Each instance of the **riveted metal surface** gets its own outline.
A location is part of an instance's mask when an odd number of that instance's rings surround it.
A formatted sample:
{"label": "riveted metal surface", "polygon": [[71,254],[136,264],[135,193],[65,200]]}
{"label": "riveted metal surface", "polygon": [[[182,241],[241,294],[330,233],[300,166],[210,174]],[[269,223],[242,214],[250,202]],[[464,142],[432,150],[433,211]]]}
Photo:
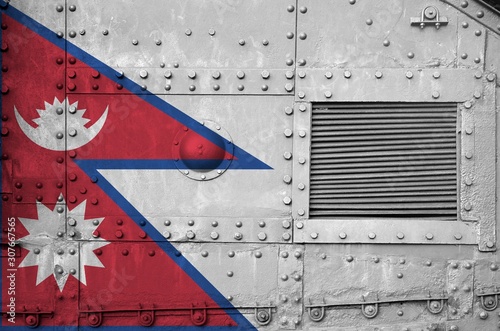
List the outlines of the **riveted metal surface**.
{"label": "riveted metal surface", "polygon": [[303,329],[303,308],[304,302],[303,293],[305,277],[304,276],[304,246],[296,245],[280,245],[278,268],[278,288],[280,303],[278,310],[278,316],[280,325],[280,329]]}
{"label": "riveted metal surface", "polygon": [[458,34],[457,61],[458,67],[464,67],[482,69],[484,68],[485,50],[486,30],[484,26],[471,19],[465,15],[459,13],[458,18],[458,25],[457,30]]}
{"label": "riveted metal surface", "polygon": [[[295,40],[287,38],[287,33],[295,31],[295,12],[286,11],[290,1],[283,0],[275,1],[271,7],[266,1],[224,1],[215,3],[211,1],[185,1],[181,3],[158,1],[151,2],[141,8],[141,15],[136,14],[134,5],[128,1],[116,0],[103,7],[96,1],[70,1],[67,5],[76,5],[77,10],[68,13],[68,31],[87,30],[84,35],[77,34],[70,40],[114,68],[142,67],[158,68],[162,62],[167,67],[174,67],[176,63],[180,68],[285,68],[287,58],[294,58]],[[265,30],[260,27],[263,21],[267,22]],[[157,22],[163,22],[160,27]]]}
{"label": "riveted metal surface", "polygon": [[[435,0],[424,3],[406,0],[396,0],[380,2],[369,2],[357,1],[352,4],[348,1],[343,1],[338,3],[330,2],[318,6],[314,0],[299,0],[298,7],[307,7],[307,12],[303,14],[299,13],[297,19],[298,33],[307,32],[307,40],[297,40],[297,59],[305,59],[305,68],[355,68],[444,67],[453,66],[456,59],[456,32],[457,26],[455,10],[442,2]],[[432,26],[424,29],[410,25],[411,17],[420,16],[425,7],[432,5],[439,10],[440,15],[448,17],[449,23],[438,30]],[[321,23],[326,21],[331,22],[327,26]]]}
{"label": "riveted metal surface", "polygon": [[473,223],[442,221],[416,220],[410,222],[404,219],[351,219],[339,218],[337,219],[310,219],[299,222],[296,222],[294,232],[294,242],[307,243],[368,243],[375,244],[380,243],[409,244],[413,243],[428,244],[477,244],[477,226]]}
{"label": "riveted metal surface", "polygon": [[481,1],[471,1],[449,0],[442,0],[443,2],[453,6],[456,10],[460,11],[471,19],[476,21],[481,24],[487,27],[493,32],[500,35],[500,30],[498,27],[498,13],[490,7]]}
{"label": "riveted metal surface", "polygon": [[[310,151],[311,113],[312,109],[310,103],[304,103],[296,103],[294,109],[294,129],[295,133],[294,138],[294,153],[293,180],[292,184],[293,188],[292,192],[294,201],[292,214],[295,221],[309,218],[308,217],[309,211],[309,190],[310,156]],[[300,131],[305,133],[304,138],[299,135]]]}
{"label": "riveted metal surface", "polygon": [[[280,319],[291,301],[296,297],[301,297],[301,293],[296,293],[293,286],[283,290],[279,285],[280,279],[278,259],[281,259],[280,254],[282,247],[292,247],[290,246],[275,245],[229,244],[199,244],[184,243],[175,245],[185,258],[205,275],[210,282],[230,301],[232,305],[242,311],[255,326],[260,326],[256,319],[256,309],[261,309],[269,314],[268,329],[280,329]],[[287,297],[287,301],[283,302],[283,297]],[[290,259],[296,259],[291,254]],[[295,281],[290,278],[289,283]],[[300,307],[300,303],[294,304]]]}
{"label": "riveted metal surface", "polygon": [[462,318],[472,316],[473,312],[474,288],[474,277],[475,265],[473,260],[449,260],[447,267],[447,292],[449,296],[447,308],[448,308],[448,320],[458,320]]}
{"label": "riveted metal surface", "polygon": [[[485,87],[483,97],[477,100],[474,106],[470,109],[465,109],[461,112],[471,111],[473,118],[473,134],[471,135],[465,132],[463,140],[473,138],[473,150],[462,150],[462,164],[469,162],[474,161],[474,173],[469,175],[473,180],[473,185],[466,188],[467,184],[461,186],[463,190],[472,190],[471,194],[465,194],[462,200],[461,212],[464,219],[475,219],[479,221],[479,250],[486,251],[496,250],[496,239],[495,202],[496,188],[494,184],[496,182],[495,167],[495,146],[496,136],[495,132],[496,124],[495,97],[495,82],[484,82]],[[472,160],[470,157],[467,153],[472,153]]]}
{"label": "riveted metal surface", "polygon": [[[304,328],[350,327],[354,328],[371,326],[372,328],[389,324],[398,324],[400,328],[414,322],[441,323],[447,320],[446,311],[433,313],[428,310],[428,300],[442,302],[446,306],[446,262],[438,259],[426,258],[419,254],[414,255],[382,254],[382,255],[363,253],[351,246],[306,245],[304,261],[304,303],[309,313],[314,315],[315,309],[324,307],[324,317],[316,322],[307,315],[304,319]],[[362,310],[369,316],[364,316]]]}
{"label": "riveted metal surface", "polygon": [[[476,70],[462,69],[378,69],[383,75],[381,79],[376,78],[377,69],[309,69],[297,69],[304,70],[307,74],[304,79],[298,79],[296,83],[296,101],[326,101],[363,102],[375,101],[388,102],[394,101],[421,102],[455,102],[469,100],[475,91],[482,90],[481,82],[474,77]],[[331,80],[324,76],[329,72],[333,73]],[[327,90],[332,93],[331,98],[324,95]],[[453,90],[449,88],[450,84],[454,86]],[[305,93],[302,99],[300,92]],[[349,78],[344,77],[348,72]]]}

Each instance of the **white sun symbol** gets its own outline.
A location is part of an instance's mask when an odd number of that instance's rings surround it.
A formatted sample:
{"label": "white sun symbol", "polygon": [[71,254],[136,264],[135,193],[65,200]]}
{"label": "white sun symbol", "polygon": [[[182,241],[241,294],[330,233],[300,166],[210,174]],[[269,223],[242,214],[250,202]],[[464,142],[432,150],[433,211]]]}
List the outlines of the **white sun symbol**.
{"label": "white sun symbol", "polygon": [[84,219],[86,204],[86,200],[70,211],[69,211],[61,193],[54,209],[50,209],[40,202],[37,202],[37,215],[38,219],[18,218],[30,234],[18,240],[22,247],[30,251],[18,267],[38,266],[36,286],[53,274],[61,293],[70,275],[86,285],[85,266],[105,268],[93,251],[110,243],[95,236],[94,232],[104,218],[90,219]]}

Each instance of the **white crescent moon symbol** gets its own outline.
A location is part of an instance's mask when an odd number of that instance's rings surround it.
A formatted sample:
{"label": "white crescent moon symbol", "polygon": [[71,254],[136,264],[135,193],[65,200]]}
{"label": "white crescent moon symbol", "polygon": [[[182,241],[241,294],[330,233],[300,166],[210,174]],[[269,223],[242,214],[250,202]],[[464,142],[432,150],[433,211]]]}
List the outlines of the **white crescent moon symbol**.
{"label": "white crescent moon symbol", "polygon": [[[64,132],[64,121],[62,124],[62,130],[57,130],[60,123],[49,123],[45,126],[41,125],[35,128],[28,124],[20,114],[15,106],[14,108],[15,116],[17,121],[24,134],[32,141],[36,144],[47,149],[57,151],[71,150],[76,149],[85,145],[94,139],[101,130],[106,122],[109,105],[96,123],[95,123],[89,128],[85,128],[83,125],[76,129],[76,135],[74,136],[67,135],[64,133],[62,137],[58,139],[57,134]],[[66,135],[66,142],[64,138]],[[65,145],[67,142],[67,148]]]}

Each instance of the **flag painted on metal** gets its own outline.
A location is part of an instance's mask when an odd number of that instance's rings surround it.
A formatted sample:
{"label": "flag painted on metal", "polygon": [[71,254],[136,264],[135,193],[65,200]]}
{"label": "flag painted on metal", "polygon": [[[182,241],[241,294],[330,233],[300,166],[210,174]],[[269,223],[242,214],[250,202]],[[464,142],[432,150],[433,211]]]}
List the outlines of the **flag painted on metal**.
{"label": "flag painted on metal", "polygon": [[6,3],[2,2],[2,199],[3,232],[2,237],[2,328],[22,329],[28,327],[49,328],[123,327],[132,328],[147,326],[169,329],[197,329],[201,326],[211,329],[253,329],[252,325],[146,219],[99,172],[104,169],[170,169],[187,173],[193,169],[203,169],[198,180],[209,180],[201,176],[216,176],[235,169],[271,169],[267,165],[235,145],[213,123],[200,123],[100,61]]}

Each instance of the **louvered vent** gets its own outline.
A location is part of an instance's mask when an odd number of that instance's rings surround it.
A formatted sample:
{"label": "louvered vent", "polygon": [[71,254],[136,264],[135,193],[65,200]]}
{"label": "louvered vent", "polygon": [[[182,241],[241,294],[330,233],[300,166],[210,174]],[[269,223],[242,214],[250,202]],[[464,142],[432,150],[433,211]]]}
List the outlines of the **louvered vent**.
{"label": "louvered vent", "polygon": [[456,220],[457,210],[457,107],[453,104],[442,104],[372,103],[354,104],[342,104],[314,105],[312,115],[312,129],[310,191],[310,218],[355,217],[374,217],[435,218],[450,220]]}

